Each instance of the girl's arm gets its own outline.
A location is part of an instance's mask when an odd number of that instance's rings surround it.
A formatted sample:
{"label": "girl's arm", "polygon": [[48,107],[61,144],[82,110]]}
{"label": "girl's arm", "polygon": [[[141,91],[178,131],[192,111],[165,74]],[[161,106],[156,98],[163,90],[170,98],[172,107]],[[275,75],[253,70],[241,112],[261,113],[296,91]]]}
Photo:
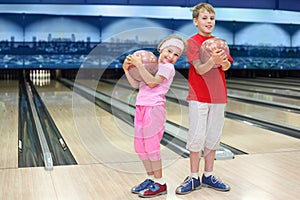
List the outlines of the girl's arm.
{"label": "girl's arm", "polygon": [[155,87],[161,83],[165,78],[165,77],[158,75],[153,76],[152,74],[147,71],[149,70],[147,70],[142,62],[142,59],[140,55],[131,55],[130,58],[132,64],[137,67],[140,74],[144,82],[151,88]]}

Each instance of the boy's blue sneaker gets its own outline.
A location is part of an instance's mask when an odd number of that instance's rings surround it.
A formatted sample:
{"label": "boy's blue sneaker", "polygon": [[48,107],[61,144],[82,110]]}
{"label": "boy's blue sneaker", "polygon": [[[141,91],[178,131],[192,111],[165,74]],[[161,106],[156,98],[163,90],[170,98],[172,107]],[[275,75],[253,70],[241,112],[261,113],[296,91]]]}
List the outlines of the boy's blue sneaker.
{"label": "boy's blue sneaker", "polygon": [[137,194],[141,191],[142,191],[148,188],[148,186],[152,184],[153,183],[155,182],[151,181],[153,180],[147,179],[141,183],[140,184],[136,186],[131,189],[131,192]]}
{"label": "boy's blue sneaker", "polygon": [[181,194],[179,195],[187,194],[193,191],[194,190],[200,189],[201,188],[201,184],[199,176],[198,179],[190,177],[191,176],[188,176],[181,185],[176,188],[176,194]]}
{"label": "boy's blue sneaker", "polygon": [[212,175],[207,177],[206,178],[204,174],[202,177],[202,184],[203,186],[212,188],[216,190],[223,191],[228,191],[230,190],[230,186],[222,182],[222,181],[219,177]]}

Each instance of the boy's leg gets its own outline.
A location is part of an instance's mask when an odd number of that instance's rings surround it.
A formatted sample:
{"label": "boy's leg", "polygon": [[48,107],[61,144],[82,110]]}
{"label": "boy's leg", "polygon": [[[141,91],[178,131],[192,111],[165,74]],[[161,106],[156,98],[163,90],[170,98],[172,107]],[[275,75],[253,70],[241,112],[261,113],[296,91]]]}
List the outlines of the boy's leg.
{"label": "boy's leg", "polygon": [[205,170],[203,175],[202,176],[202,185],[205,186],[221,191],[229,191],[230,189],[229,185],[226,184],[222,182],[222,180],[218,177],[214,175],[213,170],[216,151],[217,147],[219,146],[220,140],[222,134],[222,130],[224,123],[224,114],[225,104],[211,104],[210,107],[210,113],[208,117],[207,134],[205,145],[204,153],[205,165]]}
{"label": "boy's leg", "polygon": [[197,173],[199,172],[200,158],[201,155],[200,152],[196,152],[190,151],[190,167],[191,173]]}
{"label": "boy's leg", "polygon": [[208,110],[208,104],[195,101],[189,101],[189,128],[186,148],[190,151],[190,168],[191,172],[190,176],[186,177],[186,178],[181,185],[177,187],[176,192],[178,194],[185,194],[189,193],[194,190],[201,189],[201,184],[199,176],[199,169],[201,154],[201,150],[203,146],[205,138],[206,126],[206,118]]}
{"label": "boy's leg", "polygon": [[220,143],[220,139],[222,134],[222,130],[224,125],[224,116],[225,104],[210,104],[209,107],[209,113],[207,119],[207,129],[206,138],[204,146],[204,154],[203,156],[205,161],[205,165],[204,170],[207,172],[212,172],[213,170],[216,151]]}
{"label": "boy's leg", "polygon": [[211,172],[213,171],[214,163],[215,158],[216,150],[212,150],[205,148],[204,151],[204,159],[205,163],[204,170],[207,172]]}
{"label": "boy's leg", "polygon": [[201,184],[199,176],[199,172],[200,158],[201,154],[200,152],[196,152],[190,151],[190,169],[191,173],[190,176],[186,177],[182,184],[176,188],[176,194],[178,194],[182,195],[187,194],[193,191],[201,188]]}

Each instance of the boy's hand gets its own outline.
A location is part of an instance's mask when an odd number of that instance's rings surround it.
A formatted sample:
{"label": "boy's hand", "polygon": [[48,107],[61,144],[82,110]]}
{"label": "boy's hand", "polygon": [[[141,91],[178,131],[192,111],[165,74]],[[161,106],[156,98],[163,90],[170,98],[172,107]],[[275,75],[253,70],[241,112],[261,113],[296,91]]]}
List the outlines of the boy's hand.
{"label": "boy's hand", "polygon": [[227,55],[226,55],[224,50],[220,49],[216,49],[214,50],[213,51],[211,57],[213,61],[216,65],[222,65],[223,62],[223,65],[225,61],[226,63],[227,59]]}
{"label": "boy's hand", "polygon": [[225,61],[221,64],[221,67],[223,71],[227,71],[231,66],[231,63],[227,60]]}

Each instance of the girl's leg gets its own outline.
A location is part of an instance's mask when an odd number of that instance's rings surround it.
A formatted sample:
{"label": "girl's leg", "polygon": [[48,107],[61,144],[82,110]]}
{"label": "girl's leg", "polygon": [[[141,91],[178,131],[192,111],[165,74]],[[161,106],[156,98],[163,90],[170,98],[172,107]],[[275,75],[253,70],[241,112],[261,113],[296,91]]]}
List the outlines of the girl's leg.
{"label": "girl's leg", "polygon": [[154,172],[153,167],[152,169],[152,164],[150,160],[142,160],[142,162],[146,171],[148,176],[152,176],[155,175]]}
{"label": "girl's leg", "polygon": [[146,120],[148,126],[144,127],[143,131],[144,131],[145,152],[147,152],[147,155],[151,163],[152,169],[154,173],[155,178],[161,178],[162,176],[162,165],[160,147],[160,142],[163,136],[164,130],[164,124],[166,120],[166,114],[165,107],[163,105],[159,106],[149,107],[147,114],[146,116],[145,114],[145,122]]}
{"label": "girl's leg", "polygon": [[141,191],[139,194],[140,197],[153,197],[158,195],[167,194],[167,185],[162,176],[162,165],[160,147],[160,142],[162,138],[164,131],[164,123],[166,120],[166,116],[165,109],[163,105],[159,106],[149,107],[147,114],[148,114],[144,122],[149,122],[144,124],[145,125],[143,130],[144,132],[145,150],[150,161],[154,175],[154,180],[153,184],[149,186],[146,190]]}
{"label": "girl's leg", "polygon": [[158,179],[162,178],[162,164],[161,160],[157,160],[159,161],[151,161],[151,163],[154,175],[155,178]]}

